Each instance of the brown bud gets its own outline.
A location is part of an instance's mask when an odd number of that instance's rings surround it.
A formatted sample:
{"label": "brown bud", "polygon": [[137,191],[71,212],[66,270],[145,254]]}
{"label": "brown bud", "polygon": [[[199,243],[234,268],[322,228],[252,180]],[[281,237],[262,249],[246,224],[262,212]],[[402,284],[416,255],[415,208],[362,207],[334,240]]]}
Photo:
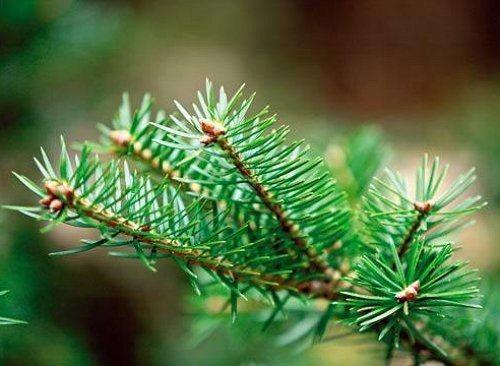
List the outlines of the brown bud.
{"label": "brown bud", "polygon": [[49,207],[51,202],[52,202],[53,198],[52,196],[48,195],[39,200],[40,205],[47,207]]}
{"label": "brown bud", "polygon": [[418,201],[414,203],[414,209],[420,213],[425,214],[429,213],[432,208],[432,204],[430,201],[422,202],[418,202]]}
{"label": "brown bud", "polygon": [[65,199],[71,202],[73,198],[74,194],[73,188],[71,188],[68,184],[64,183],[60,183],[56,181],[47,181],[44,185],[47,192],[50,197],[51,198],[60,197]]}
{"label": "brown bud", "polygon": [[411,284],[410,283],[410,287],[411,287],[416,291],[418,292],[420,289],[420,281],[418,280],[416,281]]}
{"label": "brown bud", "polygon": [[124,130],[114,130],[109,133],[109,137],[113,143],[119,146],[123,147],[127,147],[130,143],[132,141],[132,137],[130,133],[128,131]]}
{"label": "brown bud", "polygon": [[142,151],[143,147],[142,143],[139,141],[138,141],[133,144],[134,152],[138,154]]}
{"label": "brown bud", "polygon": [[216,141],[218,137],[225,134],[226,132],[223,126],[218,122],[208,120],[204,119],[200,119],[201,128],[205,135],[201,139],[201,143],[208,144]]}
{"label": "brown bud", "polygon": [[46,192],[53,196],[56,196],[58,192],[57,191],[59,184],[57,181],[46,181],[44,185]]}
{"label": "brown bud", "polygon": [[410,287],[410,288],[407,289],[405,294],[406,298],[406,301],[414,301],[416,298],[418,294],[418,293],[415,289]]}
{"label": "brown bud", "polygon": [[217,138],[215,136],[211,136],[205,135],[200,138],[200,142],[206,145],[210,144],[216,141]]}
{"label": "brown bud", "polygon": [[73,190],[70,186],[65,183],[63,183],[58,186],[57,186],[56,190],[58,194],[58,196],[63,197],[69,202],[71,202],[74,196],[74,194]]}
{"label": "brown bud", "polygon": [[51,212],[55,213],[61,211],[64,207],[64,202],[57,198],[52,200],[49,206]]}
{"label": "brown bud", "polygon": [[201,190],[202,186],[198,183],[191,183],[189,186],[190,189],[194,192],[199,193]]}
{"label": "brown bud", "polygon": [[332,268],[327,268],[325,271],[326,276],[327,274],[328,279],[332,281],[337,282],[342,276],[341,272],[339,270],[335,270]]}
{"label": "brown bud", "polygon": [[161,168],[164,173],[170,173],[172,170],[172,168],[168,161],[163,161],[161,165]]}
{"label": "brown bud", "polygon": [[395,298],[400,302],[405,302],[406,300],[406,292],[407,291],[403,290],[401,291],[397,293],[396,292]]}
{"label": "brown bud", "polygon": [[417,297],[420,289],[420,281],[417,280],[395,295],[395,298],[400,302],[414,301]]}

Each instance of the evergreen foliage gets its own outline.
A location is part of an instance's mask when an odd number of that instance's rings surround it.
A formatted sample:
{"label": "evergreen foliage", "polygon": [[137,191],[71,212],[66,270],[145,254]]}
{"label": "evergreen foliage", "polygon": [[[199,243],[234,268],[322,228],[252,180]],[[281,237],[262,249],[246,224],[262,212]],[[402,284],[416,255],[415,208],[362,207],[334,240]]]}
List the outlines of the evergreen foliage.
{"label": "evergreen foliage", "polygon": [[[177,111],[169,116],[162,110],[153,115],[151,97],[147,94],[138,109],[132,113],[127,94],[111,126],[99,125],[102,136],[100,143],[84,143],[78,155],[71,158],[63,140],[58,165],[53,164],[42,149],[41,159],[34,159],[43,177],[34,181],[15,172],[16,177],[41,200],[33,207],[6,206],[38,220],[48,222],[45,230],[61,223],[96,230],[101,234],[99,240],[82,240],[82,245],[51,255],[69,255],[105,247],[115,256],[137,259],[154,272],[160,259],[171,258],[182,268],[197,293],[209,296],[215,289],[226,295],[233,321],[237,319],[239,299],[256,299],[272,306],[261,319],[266,330],[290,311],[309,324],[301,329],[300,337],[322,340],[332,319],[345,322],[358,331],[374,331],[387,346],[389,358],[396,347],[410,352],[417,363],[432,359],[447,364],[460,364],[468,357],[479,362],[494,361],[492,337],[470,330],[467,339],[446,330],[457,321],[453,316],[456,307],[481,308],[476,273],[463,261],[453,260],[453,254],[457,248],[449,236],[469,223],[468,216],[484,206],[480,197],[462,198],[475,179],[474,170],[469,171],[450,184],[445,184],[447,166],[442,167],[437,157],[431,162],[426,155],[416,174],[414,195],[401,174],[387,170],[385,179],[372,178],[386,157],[377,137],[370,133],[349,141],[344,170],[349,171],[351,184],[338,186],[323,159],[313,155],[302,141],[287,142],[288,126],[277,126],[277,117],[266,108],[253,111],[254,95],[243,97],[243,87],[229,98],[222,87],[217,93],[208,80],[204,94],[199,92],[191,111],[176,102]],[[310,303],[322,298],[328,305],[320,312]],[[301,302],[309,304],[309,310],[298,311],[294,305]],[[465,321],[464,329],[474,320],[473,314]],[[463,349],[461,341],[475,345]],[[102,159],[97,154],[111,155],[111,159]],[[470,309],[478,315],[483,310]]]}

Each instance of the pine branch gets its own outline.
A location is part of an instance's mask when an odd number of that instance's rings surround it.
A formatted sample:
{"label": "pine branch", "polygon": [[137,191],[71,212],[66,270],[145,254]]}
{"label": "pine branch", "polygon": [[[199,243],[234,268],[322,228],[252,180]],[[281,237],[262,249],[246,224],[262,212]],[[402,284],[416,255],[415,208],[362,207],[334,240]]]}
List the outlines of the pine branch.
{"label": "pine branch", "polygon": [[[436,341],[431,335],[442,333],[437,324],[455,308],[479,308],[476,271],[468,269],[466,262],[451,260],[456,247],[447,237],[469,223],[468,216],[484,206],[480,197],[460,198],[475,180],[474,170],[461,176],[447,188],[442,187],[447,168],[441,168],[437,157],[430,165],[427,155],[417,172],[415,194],[410,194],[407,183],[399,174],[388,171],[386,180],[374,179],[363,199],[361,216],[354,205],[349,209],[346,194],[338,189],[322,159],[312,157],[301,142],[286,143],[288,127],[272,128],[278,119],[265,108],[255,114],[249,113],[254,96],[244,100],[241,89],[229,99],[222,88],[216,98],[211,82],[207,82],[205,95],[200,94],[191,114],[176,102],[180,114],[167,117],[161,110],[151,124],[152,100],[146,95],[140,108],[132,114],[126,95],[112,128],[102,126],[102,144],[95,147],[118,157],[105,164],[84,145],[80,155],[71,160],[63,140],[57,173],[43,150],[41,161],[34,159],[44,179],[38,184],[19,174],[16,178],[42,199],[36,207],[7,206],[49,224],[45,230],[61,223],[100,231],[101,238],[93,241],[82,240],[83,245],[53,255],[75,254],[98,248],[112,248],[115,256],[138,259],[148,268],[154,271],[157,259],[172,258],[186,274],[196,291],[200,294],[199,268],[208,273],[213,282],[226,290],[233,320],[237,312],[238,298],[257,292],[275,306],[266,322],[266,329],[291,297],[335,300],[320,314],[309,319],[302,338],[322,339],[331,318],[341,319],[361,331],[372,330],[389,346],[388,356],[402,344],[420,362],[427,358],[451,365],[458,362],[447,350],[457,348],[458,341]],[[371,179],[354,156],[349,156],[349,167],[360,182],[353,185],[357,197]],[[382,155],[359,154],[372,171],[376,170]],[[139,172],[131,172],[128,164],[120,159],[138,163]]]}
{"label": "pine branch", "polygon": [[[43,164],[35,160],[45,179],[42,188],[25,177],[17,174],[20,181],[41,198],[39,207],[4,206],[41,220],[98,229],[103,237],[95,242],[84,241],[85,246],[53,254],[58,255],[74,254],[101,247],[132,247],[136,253],[133,257],[137,257],[150,269],[155,270],[153,266],[157,259],[166,257],[174,258],[194,281],[196,277],[189,267],[196,266],[217,274],[218,278],[227,285],[229,280],[235,287],[240,283],[247,283],[273,291],[286,290],[296,294],[303,293],[313,297],[335,298],[335,293],[330,286],[322,285],[302,275],[301,264],[288,256],[276,253],[275,248],[280,246],[281,239],[268,236],[254,242],[249,242],[244,233],[247,227],[240,228],[235,231],[225,225],[227,212],[214,212],[203,208],[205,202],[196,198],[186,207],[178,192],[164,185],[154,185],[148,180],[130,172],[126,163],[122,171],[114,160],[106,166],[102,166],[97,157],[90,158],[90,149],[84,147],[80,158],[76,157],[74,168],[63,142],[58,175],[42,149]],[[113,252],[114,255],[130,257],[127,253]],[[145,254],[146,249],[151,251],[150,255]],[[125,236],[130,239],[117,238]]]}
{"label": "pine branch", "polygon": [[437,157],[429,169],[427,155],[417,174],[415,198],[409,195],[403,178],[387,170],[388,182],[377,179],[364,198],[364,216],[363,221],[367,228],[368,245],[372,252],[362,257],[355,271],[356,275],[350,279],[354,287],[361,291],[343,293],[347,296],[344,302],[352,313],[347,319],[350,324],[357,324],[361,330],[375,328],[379,334],[379,339],[389,343],[389,347],[400,338],[406,339],[407,347],[417,356],[422,351],[429,353],[432,359],[448,364],[455,364],[455,360],[430,339],[417,325],[433,324],[446,314],[444,310],[450,307],[479,307],[475,300],[479,291],[476,286],[478,280],[473,270],[466,270],[466,262],[449,263],[454,250],[452,244],[436,243],[437,239],[444,240],[448,234],[463,226],[463,218],[485,205],[479,203],[480,197],[470,198],[450,206],[470,185],[475,179],[471,171],[461,177],[439,196],[439,191],[447,169],[441,170]]}
{"label": "pine branch", "polygon": [[[124,101],[117,117],[114,122],[115,131],[100,127],[104,134],[105,145],[111,149],[146,163],[153,172],[166,173],[162,169],[166,166],[173,166],[164,158],[171,156],[173,151],[177,155],[182,156],[183,150],[171,145],[167,146],[158,144],[153,137],[155,132],[151,130],[152,126],[146,123],[148,119],[152,103],[149,95],[144,98],[141,108],[132,115],[127,96],[124,96]],[[327,278],[337,276],[329,266],[328,262],[319,255],[314,247],[308,245],[303,234],[298,231],[298,226],[286,216],[285,209],[271,199],[272,194],[260,183],[254,173],[248,167],[244,166],[240,156],[228,142],[225,138],[223,149],[229,152],[233,163],[239,162],[236,166],[239,172],[249,181],[250,185],[260,197],[265,205],[276,218],[283,232],[287,233],[300,251],[308,257],[313,271],[319,271],[327,274]],[[200,170],[200,162],[196,159],[189,159],[188,166],[181,174],[180,170],[176,170],[174,175],[167,173],[166,178],[179,184],[184,190],[199,191],[199,187],[207,187],[197,182],[188,182],[200,176],[195,172]],[[172,132],[171,128],[167,127],[168,121],[164,117],[164,113],[160,111],[156,124],[164,132]],[[223,198],[232,195],[232,191],[227,186]],[[178,123],[180,122],[172,115],[170,123],[174,120]],[[213,192],[204,196],[214,197]],[[204,188],[206,194],[208,189]],[[221,146],[220,142],[216,142]]]}
{"label": "pine branch", "polygon": [[386,244],[389,238],[395,243],[401,254],[405,254],[417,233],[425,234],[425,240],[432,242],[473,223],[465,218],[485,206],[480,196],[469,197],[461,202],[457,203],[458,198],[468,189],[475,180],[474,169],[461,176],[447,189],[442,188],[448,167],[447,165],[441,170],[439,158],[435,158],[429,168],[427,155],[425,155],[421,166],[418,170],[416,178],[416,192],[413,196],[408,193],[408,186],[406,181],[398,174],[386,169],[387,180],[376,179],[363,199],[363,208],[364,214],[362,219],[366,228],[365,236],[367,241],[376,245],[382,244],[387,248]]}
{"label": "pine branch", "polygon": [[359,292],[342,292],[347,297],[342,303],[349,307],[351,315],[346,319],[350,325],[358,324],[361,331],[371,328],[378,330],[380,340],[389,340],[391,335],[403,333],[411,346],[419,350],[426,350],[432,354],[434,359],[441,361],[446,360],[446,364],[453,364],[453,360],[436,344],[430,341],[425,334],[416,328],[416,324],[424,324],[442,321],[443,311],[450,307],[462,307],[481,308],[475,302],[478,292],[476,285],[478,280],[475,276],[475,271],[467,270],[464,262],[448,263],[453,251],[451,244],[438,248],[426,248],[423,240],[417,240],[412,246],[408,255],[409,261],[404,263],[397,253],[394,245],[392,245],[392,260],[388,260],[381,256],[364,256],[356,268],[356,276],[350,280],[356,288],[363,289]]}
{"label": "pine branch", "polygon": [[225,138],[221,138],[216,140],[221,149],[227,153],[232,162],[261,199],[264,204],[275,216],[278,221],[282,231],[286,233],[303,254],[307,256],[311,265],[313,271],[319,271],[324,273],[327,278],[331,278],[333,274],[334,269],[330,267],[328,263],[318,255],[317,251],[304,240],[304,234],[299,231],[298,225],[288,218],[282,206],[278,203],[274,201],[272,195],[264,185],[260,184],[258,179],[253,171],[246,166],[241,156],[229,142]]}
{"label": "pine branch", "polygon": [[[184,244],[175,239],[170,239],[158,233],[146,226],[127,219],[109,210],[103,210],[102,206],[92,205],[87,199],[82,199],[75,195],[71,201],[67,202],[70,209],[74,209],[76,212],[80,213],[105,225],[112,230],[131,237],[135,240],[150,247],[152,249],[162,251],[170,256],[183,260],[187,265],[198,266],[223,275],[228,276],[238,282],[249,282],[258,285],[266,286],[274,290],[286,289],[289,290],[294,290],[293,285],[288,283],[279,276],[265,275],[251,269],[244,265],[237,265],[226,260],[221,259],[216,261],[207,258],[203,251],[199,249],[189,249],[189,244]],[[59,186],[64,183],[58,182]]]}
{"label": "pine branch", "polygon": [[[207,82],[206,96],[199,95],[200,106],[193,105],[196,116],[191,116],[182,106],[176,104],[185,120],[175,120],[177,129],[158,124],[154,125],[161,130],[168,133],[163,140],[155,140],[167,147],[195,149],[212,157],[211,164],[205,173],[204,180],[192,179],[188,181],[204,185],[217,184],[240,186],[243,182],[249,185],[250,190],[244,189],[244,197],[257,196],[259,200],[250,197],[251,202],[262,206],[261,215],[267,210],[268,224],[277,225],[283,236],[292,242],[294,255],[298,258],[306,257],[310,272],[320,274],[323,279],[329,282],[335,281],[338,277],[338,272],[330,261],[339,260],[329,256],[326,250],[345,234],[347,229],[348,213],[345,207],[345,195],[338,192],[321,160],[310,160],[305,157],[306,150],[300,150],[301,142],[286,146],[284,142],[289,128],[281,127],[271,134],[265,133],[276,121],[276,116],[267,116],[267,108],[250,117],[245,116],[254,98],[243,100],[238,107],[238,102],[241,98],[241,88],[229,101],[222,87],[217,102],[214,95],[211,82]],[[229,175],[225,180],[212,178],[223,174]],[[235,170],[240,178],[234,175]]]}
{"label": "pine branch", "polygon": [[[116,116],[113,120],[111,128],[101,124],[98,127],[101,132],[101,144],[96,146],[95,149],[111,154],[117,157],[125,157],[140,164],[145,173],[149,173],[159,181],[166,179],[174,186],[188,192],[195,192],[199,191],[199,186],[191,186],[177,179],[185,174],[186,168],[195,159],[183,151],[165,148],[152,140],[157,135],[155,129],[149,124],[152,112],[153,100],[149,94],[145,95],[138,110],[132,113],[128,94],[125,93],[122,98],[122,103]],[[167,118],[164,110],[158,110],[155,119],[156,123],[167,123]]]}

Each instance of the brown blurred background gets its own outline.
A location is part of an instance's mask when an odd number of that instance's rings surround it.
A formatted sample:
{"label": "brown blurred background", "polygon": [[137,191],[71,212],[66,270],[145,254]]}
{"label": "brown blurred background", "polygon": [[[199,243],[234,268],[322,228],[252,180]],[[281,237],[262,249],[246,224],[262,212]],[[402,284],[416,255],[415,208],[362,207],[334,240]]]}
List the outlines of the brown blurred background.
{"label": "brown blurred background", "polygon": [[[258,93],[257,104],[271,104],[283,121],[292,125],[296,134],[312,141],[318,150],[340,143],[345,135],[366,123],[380,125],[393,152],[392,165],[410,173],[423,152],[438,154],[453,164],[452,174],[476,164],[480,178],[478,189],[491,204],[479,217],[477,225],[463,232],[464,250],[460,255],[471,258],[487,277],[497,278],[499,257],[496,247],[500,199],[498,160],[500,156],[500,2],[491,0],[381,1],[228,1],[140,1],[4,0],[0,2],[0,196],[2,203],[32,203],[10,176],[11,169],[34,175],[31,158],[42,144],[55,155],[59,133],[71,141],[97,138],[96,123],[110,121],[119,103],[122,92],[128,90],[136,104],[144,92],[151,92],[160,106],[172,110],[172,98],[189,103],[206,76],[232,90],[244,82]],[[43,237],[31,220],[1,212],[0,289],[11,288],[10,297],[1,299],[0,313],[29,320],[30,326],[0,329],[0,356],[7,365],[197,365],[281,364],[286,361],[301,364],[381,364],[381,359],[357,345],[316,347],[301,358],[266,348],[257,340],[252,342],[221,333],[192,349],[186,347],[193,321],[185,314],[190,291],[183,276],[171,263],[165,263],[158,274],[150,274],[137,263],[109,258],[102,252],[57,259],[46,257],[50,251],[78,244],[79,233],[60,228]]]}

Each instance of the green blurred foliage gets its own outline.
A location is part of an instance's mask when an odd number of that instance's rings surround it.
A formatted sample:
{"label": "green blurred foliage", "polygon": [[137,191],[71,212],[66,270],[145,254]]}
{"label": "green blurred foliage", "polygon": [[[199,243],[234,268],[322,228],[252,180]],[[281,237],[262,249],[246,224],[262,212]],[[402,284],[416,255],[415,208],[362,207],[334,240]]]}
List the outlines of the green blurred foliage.
{"label": "green blurred foliage", "polygon": [[1,311],[28,320],[28,325],[5,328],[1,337],[2,355],[3,362],[10,365],[24,365],[28,364],[51,365],[57,364],[62,359],[67,360],[67,365],[88,365],[93,364],[88,361],[88,352],[83,341],[83,335],[73,328],[64,326],[64,315],[58,313],[62,310],[61,303],[75,298],[67,290],[76,284],[69,283],[70,278],[64,270],[57,266],[52,266],[42,246],[35,244],[40,240],[35,230],[23,230],[19,226],[6,230],[5,220],[2,224],[4,233],[11,234],[9,246],[5,247],[7,243],[2,242],[2,253],[0,261],[0,276],[2,280],[2,285],[13,289],[15,301],[5,301],[1,303]]}
{"label": "green blurred foliage", "polygon": [[500,171],[498,168],[498,164],[500,157],[500,84],[489,82],[474,87],[467,91],[456,105],[451,108],[449,119],[457,121],[460,127],[456,130],[460,143],[476,152],[480,159],[480,172],[484,174],[482,180],[485,190],[484,194],[488,197],[488,200],[497,207],[500,206],[500,186],[498,182],[500,179]]}

